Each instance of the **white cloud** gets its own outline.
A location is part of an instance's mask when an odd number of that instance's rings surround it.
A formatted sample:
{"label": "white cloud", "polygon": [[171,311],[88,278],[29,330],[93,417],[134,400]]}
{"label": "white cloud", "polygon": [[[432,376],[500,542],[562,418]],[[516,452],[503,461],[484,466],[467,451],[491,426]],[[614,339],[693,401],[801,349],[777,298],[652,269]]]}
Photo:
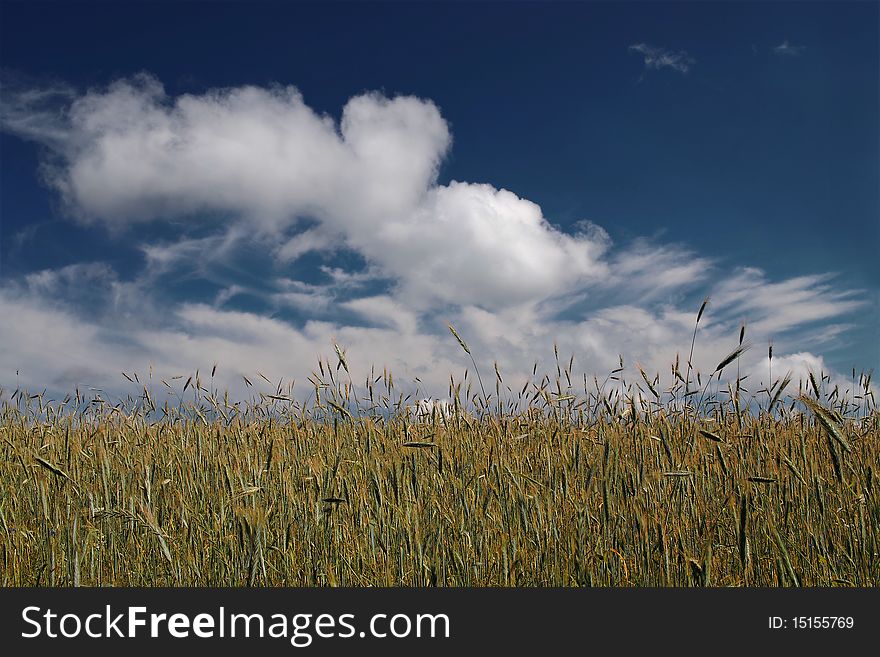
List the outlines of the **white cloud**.
{"label": "white cloud", "polygon": [[323,251],[334,250],[341,243],[325,232],[318,229],[309,229],[295,235],[286,241],[278,250],[275,256],[281,262],[289,262],[294,261],[306,253],[314,251]]}
{"label": "white cloud", "polygon": [[418,320],[417,314],[408,309],[389,295],[378,295],[370,297],[364,297],[344,302],[341,306],[352,311],[371,322],[387,327],[395,329],[400,332],[408,335],[416,333]]}
{"label": "white cloud", "polygon": [[268,298],[275,305],[281,307],[289,307],[313,313],[325,311],[329,309],[334,299],[330,286],[321,286],[310,284],[300,281],[288,279],[283,279],[275,282],[279,290],[270,294]]}
{"label": "white cloud", "polygon": [[712,260],[698,256],[688,250],[670,245],[651,244],[644,240],[637,240],[627,249],[617,254],[613,260],[611,268],[611,279],[631,291],[638,291],[643,295],[643,299],[656,297],[670,291],[693,287],[705,281],[712,267]]}
{"label": "white cloud", "polygon": [[77,95],[76,90],[68,85],[56,82],[39,85],[12,75],[5,69],[2,77],[3,101],[0,105],[0,123],[5,131],[13,132],[29,139],[35,139],[56,148],[63,148],[69,137],[69,132],[57,107],[59,103],[67,104],[73,101]]}
{"label": "white cloud", "polygon": [[776,54],[784,56],[798,56],[805,50],[805,46],[798,46],[790,44],[786,38],[781,44],[774,47],[773,50]]}
{"label": "white cloud", "polygon": [[[31,94],[4,114],[4,128],[46,144],[54,152],[49,179],[81,220],[97,221],[117,231],[136,231],[139,224],[207,212],[218,225],[212,235],[141,245],[148,264],[134,281],[121,281],[107,265],[89,264],[42,272],[0,286],[0,316],[16,318],[0,343],[0,370],[4,384],[15,369],[27,385],[65,387],[77,382],[107,385],[122,381],[118,372],[153,368],[162,377],[220,364],[220,382],[242,393],[240,375],[261,371],[272,379],[306,379],[320,354],[332,358],[334,342],[343,346],[356,381],[374,366],[391,368],[399,382],[419,377],[428,394],[443,395],[451,372],[461,373],[470,363],[446,330],[447,321],[459,328],[485,373],[496,359],[508,383],[529,378],[534,360],[550,373],[555,342],[566,360],[573,353],[581,371],[603,375],[617,366],[619,355],[651,372],[667,372],[677,353],[686,358],[695,311],[684,300],[708,292],[714,301],[700,325],[694,365],[706,375],[734,347],[740,321],[748,320],[750,341],[774,341],[780,364],[787,357],[825,367],[820,355],[804,352],[803,341],[809,338],[811,351],[837,335],[842,320],[864,303],[858,292],[841,290],[827,274],[771,281],[758,269],[736,269],[714,286],[709,275],[722,273],[719,264],[679,246],[642,240],[616,249],[602,227],[584,221],[568,233],[553,226],[535,203],[492,185],[463,182],[437,185],[438,168],[451,143],[449,128],[436,105],[424,99],[363,94],[346,103],[339,123],[308,108],[295,88],[240,87],[169,99],[156,79],[143,75],[79,96],[68,94],[61,113],[33,109],[47,98]],[[233,256],[245,241],[258,244],[274,263],[273,277],[223,281],[211,305],[169,301],[156,291],[159,278],[189,268],[209,280],[216,263],[235,274]],[[278,274],[308,251],[334,252],[344,249],[358,254],[367,264],[360,271],[322,265],[325,282],[304,282]],[[687,70],[689,58],[638,44],[648,67]],[[277,312],[276,317],[234,309],[234,300],[242,294],[255,295]],[[743,365],[765,371],[757,349],[743,357]],[[293,307],[301,316],[296,326],[280,318]],[[211,217],[194,218],[202,228]]]}
{"label": "white cloud", "polygon": [[47,387],[71,392],[75,385],[115,385],[118,374],[109,372],[110,367],[129,368],[141,364],[136,354],[131,354],[120,344],[105,340],[101,327],[98,323],[77,317],[69,310],[41,299],[18,295],[0,288],[0,314],[3,318],[3,338],[0,342],[0,365],[4,387],[18,383],[36,389]]}
{"label": "white cloud", "polygon": [[[436,169],[449,144],[448,128],[433,103],[408,96],[388,99],[373,93],[355,97],[344,107],[340,124],[311,110],[294,87],[261,88],[246,86],[169,99],[157,79],[143,75],[115,82],[103,90],[93,90],[75,99],[64,111],[62,120],[44,117],[42,127],[19,128],[17,123],[4,122],[7,129],[47,143],[60,156],[50,180],[83,219],[118,224],[207,211],[245,215],[257,226],[267,231],[287,224],[300,215],[311,213],[357,224],[360,212],[395,214],[412,207],[435,178]],[[10,106],[20,105],[13,96]]]}
{"label": "white cloud", "polygon": [[696,61],[683,50],[677,52],[661,47],[657,47],[644,43],[629,45],[629,50],[639,53],[643,58],[644,64],[646,69],[654,69],[669,68],[684,74],[688,72]]}
{"label": "white cloud", "polygon": [[232,299],[242,294],[246,294],[250,291],[243,286],[234,284],[220,290],[215,297],[214,302],[214,307],[219,307],[224,305]]}
{"label": "white cloud", "polygon": [[199,238],[187,238],[161,243],[154,243],[142,244],[140,248],[146,260],[148,271],[155,276],[162,275],[177,268],[181,263],[196,264],[196,269],[200,266],[203,258],[215,257],[226,250],[229,245],[221,235]]}
{"label": "white cloud", "polygon": [[847,315],[864,307],[867,301],[856,291],[835,289],[831,284],[833,277],[827,274],[796,277],[779,282],[770,282],[760,270],[753,268],[745,268],[719,284],[715,292],[714,301],[729,314],[741,316],[749,322],[752,329],[772,336],[800,326]]}
{"label": "white cloud", "polygon": [[[356,96],[344,106],[339,124],[307,107],[296,88],[240,87],[169,99],[157,79],[141,75],[86,94],[71,102],[62,125],[46,125],[46,134],[66,133],[66,139],[44,140],[58,155],[50,180],[80,217],[114,226],[208,211],[236,217],[251,233],[279,235],[303,216],[317,220],[320,226],[288,239],[274,251],[281,261],[290,261],[311,250],[343,246],[358,251],[384,274],[400,281],[412,303],[476,303],[496,308],[567,291],[604,271],[599,259],[607,243],[596,231],[569,235],[552,227],[534,203],[485,184],[456,183],[436,186],[437,169],[451,142],[448,126],[433,102],[412,97],[386,98],[375,93]],[[147,256],[158,265],[194,245],[190,242],[174,247],[147,247]],[[30,130],[23,135],[42,140],[41,132]]]}
{"label": "white cloud", "polygon": [[434,188],[415,212],[397,221],[384,222],[374,233],[357,242],[368,259],[383,263],[385,269],[398,279],[410,303],[426,306],[442,303],[473,304],[496,309],[545,298],[571,290],[591,279],[604,275],[606,267],[600,260],[607,244],[584,235],[568,235],[552,227],[543,216],[539,206],[510,192],[485,185],[454,182],[447,186]]}
{"label": "white cloud", "polygon": [[[539,362],[538,378],[545,373],[555,375],[553,344],[557,345],[563,362],[575,355],[575,387],[580,388],[581,372],[602,377],[617,366],[619,354],[627,361],[627,380],[638,380],[633,365],[638,362],[647,372],[661,374],[662,385],[672,384],[669,367],[677,354],[686,359],[694,317],[693,310],[670,306],[613,305],[595,310],[583,319],[562,319],[546,314],[534,305],[491,311],[473,306],[454,307],[441,316],[421,314],[390,294],[361,297],[342,303],[343,309],[365,319],[369,326],[349,325],[338,320],[309,320],[299,329],[280,319],[249,312],[216,309],[204,304],[168,304],[155,313],[148,299],[143,300],[145,310],[128,322],[114,322],[112,312],[81,313],[76,307],[60,304],[48,287],[15,290],[0,287],[0,315],[14,320],[4,324],[4,340],[0,346],[0,365],[6,385],[12,384],[13,371],[20,370],[19,382],[32,388],[48,387],[62,394],[77,384],[122,391],[128,384],[121,378],[120,371],[145,373],[151,367],[157,379],[209,369],[213,363],[220,363],[216,384],[229,387],[233,395],[247,395],[240,376],[262,372],[272,381],[296,379],[301,385],[315,368],[318,356],[334,359],[333,343],[344,347],[354,381],[362,384],[373,366],[379,371],[388,367],[405,390],[419,376],[422,391],[433,396],[445,394],[451,373],[459,379],[470,361],[446,330],[445,322],[451,321],[465,337],[484,375],[492,373],[492,361],[497,361],[507,384],[516,390],[531,376],[532,363]],[[714,302],[701,322],[693,365],[706,376],[736,344],[739,323],[713,314]],[[774,340],[773,376],[778,379],[789,368],[796,377],[829,370],[821,356],[798,349],[803,330],[788,339],[784,334]],[[766,351],[756,349],[743,355],[742,372],[752,374],[750,385],[754,392],[767,380]],[[769,309],[756,309],[754,322],[749,324],[748,339],[760,345],[771,337],[757,330]],[[314,285],[300,295],[314,304],[326,291]],[[32,280],[51,280],[48,273]],[[775,309],[785,309],[784,300]]]}
{"label": "white cloud", "polygon": [[111,268],[105,264],[99,263],[79,263],[55,269],[41,270],[25,275],[24,283],[29,292],[38,296],[51,296],[64,297],[71,287],[86,286],[92,287],[104,285],[107,281],[115,281],[115,274]]}

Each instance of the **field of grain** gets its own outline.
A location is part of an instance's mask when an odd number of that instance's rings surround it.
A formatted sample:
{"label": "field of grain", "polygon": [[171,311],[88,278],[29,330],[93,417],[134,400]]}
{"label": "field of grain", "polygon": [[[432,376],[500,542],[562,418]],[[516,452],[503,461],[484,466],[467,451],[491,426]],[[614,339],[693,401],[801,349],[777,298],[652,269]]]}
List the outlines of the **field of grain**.
{"label": "field of grain", "polygon": [[799,392],[783,380],[744,399],[738,379],[723,390],[674,367],[676,385],[663,391],[646,372],[638,382],[584,379],[579,390],[564,362],[551,374],[511,392],[497,369],[488,395],[482,381],[450,383],[451,406],[423,405],[420,417],[387,372],[368,379],[360,389],[341,377],[348,370],[341,350],[337,362],[318,363],[307,402],[296,401],[279,386],[272,394],[254,393],[249,403],[232,403],[198,375],[175,381],[179,402],[160,406],[148,390],[114,406],[97,395],[87,399],[79,394],[55,403],[19,390],[5,399],[0,421],[0,583],[5,586],[872,586],[880,584],[880,420],[867,375],[855,378],[852,396],[828,388],[826,378],[818,374]]}

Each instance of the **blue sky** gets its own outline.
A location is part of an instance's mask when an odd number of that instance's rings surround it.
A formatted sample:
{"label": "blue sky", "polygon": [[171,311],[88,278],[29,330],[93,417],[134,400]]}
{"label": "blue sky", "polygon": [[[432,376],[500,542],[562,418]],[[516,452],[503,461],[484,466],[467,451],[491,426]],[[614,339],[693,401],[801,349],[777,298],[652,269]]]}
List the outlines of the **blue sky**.
{"label": "blue sky", "polygon": [[60,389],[78,384],[113,387],[122,369],[180,374],[219,362],[231,385],[244,372],[300,379],[339,341],[366,376],[370,363],[440,388],[465,362],[444,327],[455,323],[482,358],[516,374],[552,357],[553,342],[575,355],[579,371],[606,373],[619,357],[665,374],[677,351],[686,355],[695,310],[707,294],[713,299],[695,357],[709,371],[736,343],[740,324],[746,321],[755,378],[766,378],[768,342],[775,344],[774,369],[821,370],[840,376],[877,366],[880,222],[877,3],[673,3],[235,4],[57,5],[2,3],[2,132],[0,139],[0,294],[4,339],[0,345],[0,385]]}

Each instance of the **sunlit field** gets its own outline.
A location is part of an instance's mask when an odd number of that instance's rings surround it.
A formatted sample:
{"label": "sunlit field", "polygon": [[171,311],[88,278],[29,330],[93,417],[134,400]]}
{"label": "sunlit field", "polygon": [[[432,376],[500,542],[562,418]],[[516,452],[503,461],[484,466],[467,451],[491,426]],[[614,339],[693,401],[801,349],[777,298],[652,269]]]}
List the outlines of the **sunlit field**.
{"label": "sunlit field", "polygon": [[[853,376],[853,389],[844,393],[819,372],[798,387],[786,376],[746,396],[740,376],[724,377],[742,352],[742,342],[709,376],[673,364],[674,385],[661,391],[658,378],[642,371],[639,381],[625,381],[622,366],[604,379],[573,378],[570,361],[512,391],[496,365],[492,380],[481,378],[475,358],[463,381],[451,381],[448,403],[412,399],[397,390],[391,372],[382,372],[354,386],[341,348],[333,362],[321,360],[309,381],[313,391],[303,403],[281,387],[234,404],[200,374],[161,383],[178,401],[159,405],[141,377],[124,375],[144,392],[113,405],[98,394],[86,398],[78,392],[57,403],[19,389],[5,397],[0,428],[3,458],[0,471],[2,586],[873,586],[880,581],[880,501],[876,481],[880,452],[880,420],[868,375]],[[452,329],[461,348],[471,357],[467,343]]]}

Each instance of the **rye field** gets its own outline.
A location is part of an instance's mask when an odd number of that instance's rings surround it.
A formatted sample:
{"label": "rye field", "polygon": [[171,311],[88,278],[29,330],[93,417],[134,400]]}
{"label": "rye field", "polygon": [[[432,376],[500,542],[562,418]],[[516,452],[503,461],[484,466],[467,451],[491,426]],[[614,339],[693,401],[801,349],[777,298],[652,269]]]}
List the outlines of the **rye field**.
{"label": "rye field", "polygon": [[309,397],[300,402],[281,384],[264,393],[248,378],[249,402],[231,402],[201,374],[161,382],[175,397],[160,404],[141,377],[124,375],[142,393],[113,404],[95,392],[89,398],[79,391],[58,402],[21,390],[5,393],[0,420],[0,581],[3,586],[776,586],[862,587],[880,584],[880,418],[867,375],[853,376],[853,389],[844,394],[819,372],[799,385],[786,377],[746,395],[742,376],[721,378],[743,352],[740,346],[709,377],[672,365],[674,384],[665,389],[646,371],[628,383],[616,369],[604,379],[573,379],[570,361],[512,391],[496,366],[492,380],[473,367],[461,382],[450,381],[449,403],[420,403],[398,391],[390,372],[381,372],[354,387],[343,355],[317,364]]}

